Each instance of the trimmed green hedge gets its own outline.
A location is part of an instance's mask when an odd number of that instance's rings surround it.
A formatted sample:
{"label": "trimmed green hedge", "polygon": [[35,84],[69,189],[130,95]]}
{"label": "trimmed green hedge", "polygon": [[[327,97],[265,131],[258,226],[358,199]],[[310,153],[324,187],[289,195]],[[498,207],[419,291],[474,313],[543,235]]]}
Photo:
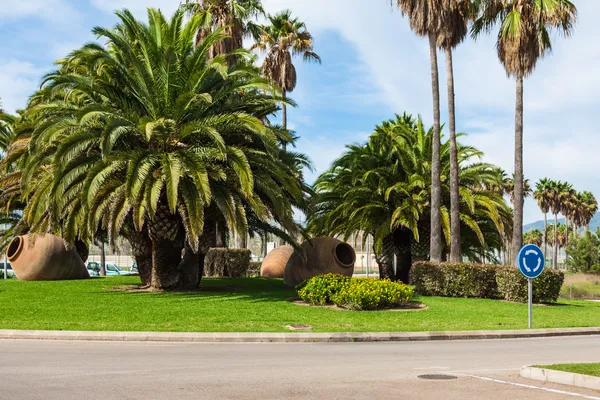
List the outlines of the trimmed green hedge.
{"label": "trimmed green hedge", "polygon": [[353,310],[374,310],[399,307],[410,302],[414,294],[413,288],[398,282],[368,278],[351,278],[337,274],[327,274],[313,277],[297,287],[299,296],[305,301],[315,305],[334,304],[341,307]]}
{"label": "trimmed green hedge", "polygon": [[[527,279],[515,268],[506,267],[498,269],[496,275],[499,291],[503,293],[506,300],[520,302],[527,302],[528,298]],[[559,296],[564,280],[564,272],[550,269],[545,269],[541,275],[533,280],[533,303],[547,303],[556,302]]]}
{"label": "trimmed green hedge", "polygon": [[[411,283],[415,286],[416,294],[428,296],[503,299],[510,301],[527,302],[527,281],[516,268],[497,265],[483,265],[463,263],[441,263],[419,262],[414,264],[411,273]],[[534,302],[556,302],[560,294],[561,287],[564,279],[564,274],[560,271],[546,269],[539,278],[534,279]]]}
{"label": "trimmed green hedge", "polygon": [[238,249],[214,248],[209,250],[206,256],[204,274],[208,277],[224,277],[237,278],[246,277],[250,264],[251,251],[248,249]]}

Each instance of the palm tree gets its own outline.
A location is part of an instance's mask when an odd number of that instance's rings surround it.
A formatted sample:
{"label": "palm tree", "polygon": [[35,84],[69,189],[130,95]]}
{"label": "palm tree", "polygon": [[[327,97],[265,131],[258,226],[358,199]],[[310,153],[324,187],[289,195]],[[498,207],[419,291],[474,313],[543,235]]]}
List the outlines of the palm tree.
{"label": "palm tree", "polygon": [[[474,38],[485,31],[489,31],[496,25],[500,25],[496,46],[498,51],[498,56],[508,75],[516,78],[515,152],[515,187],[514,220],[512,247],[514,253],[518,252],[522,244],[522,235],[524,196],[522,189],[523,165],[523,79],[532,73],[538,61],[543,55],[551,50],[550,31],[556,29],[567,37],[571,34],[576,17],[577,10],[573,3],[567,0],[476,0],[475,4],[478,8],[478,17],[473,26],[472,31]],[[516,265],[516,259],[512,262]]]}
{"label": "palm tree", "polygon": [[554,216],[554,226],[553,224],[554,231],[552,236],[553,238],[553,267],[557,269],[558,257],[558,235],[557,231],[558,227],[558,214],[563,210],[563,204],[565,197],[568,193],[570,186],[567,182],[557,181],[552,183],[551,197],[552,199],[550,206],[550,210]]}
{"label": "palm tree", "polygon": [[[277,14],[268,16],[269,24],[258,28],[256,36],[257,43],[252,47],[267,53],[263,66],[263,71],[266,77],[277,85],[282,91],[282,117],[283,129],[287,131],[287,106],[286,102],[287,94],[295,89],[297,82],[297,76],[296,69],[293,63],[293,57],[302,54],[304,61],[313,61],[321,63],[321,58],[313,50],[313,37],[307,29],[305,23],[293,18],[290,10],[285,10]],[[286,148],[285,141],[282,148]]]}
{"label": "palm tree", "polygon": [[[426,130],[420,120],[405,115],[379,125],[366,144],[349,146],[346,154],[336,161],[331,169],[320,176],[315,185],[317,193],[314,202],[314,208],[309,215],[309,228],[315,234],[340,235],[348,238],[358,230],[374,236],[374,253],[379,264],[381,276],[407,281],[412,258],[426,257],[430,252],[428,248],[429,222],[431,211],[428,199],[431,183],[430,165],[427,161],[431,156],[433,129]],[[469,146],[458,146],[461,191],[462,253],[471,260],[479,260],[483,254],[492,260],[493,250],[501,248],[503,228],[510,223],[510,209],[501,196],[489,188],[500,183],[501,178],[492,165],[474,162],[483,154]],[[442,223],[446,240],[445,253],[449,254],[450,232],[449,211],[450,201],[450,189],[446,181],[443,187]],[[450,146],[447,141],[441,148],[443,174],[448,174],[450,169]],[[394,277],[392,266],[394,255],[398,261],[398,268]]]}
{"label": "palm tree", "polygon": [[538,205],[544,214],[544,229],[543,233],[544,237],[544,255],[548,254],[547,253],[547,247],[548,241],[547,234],[547,215],[550,210],[550,206],[552,199],[551,195],[552,191],[552,181],[547,178],[543,178],[537,183],[533,196],[538,202]]}
{"label": "palm tree", "polygon": [[[196,34],[196,44],[202,43],[206,37],[217,30],[221,30],[227,36],[223,39],[213,44],[209,50],[208,57],[212,59],[218,56],[229,55],[243,48],[243,39],[252,33],[256,28],[255,24],[250,19],[264,15],[264,11],[261,0],[186,0],[185,3],[187,11],[201,20],[201,24]],[[230,64],[236,57],[229,57]]]}
{"label": "palm tree", "polygon": [[442,244],[441,207],[441,168],[440,153],[441,141],[440,132],[441,128],[440,111],[439,76],[437,54],[438,39],[443,25],[443,7],[442,2],[435,0],[396,0],[395,2],[403,15],[408,17],[411,29],[419,36],[427,36],[429,40],[433,103],[433,134],[431,168],[432,177],[431,196],[431,216],[430,257],[432,261],[441,261],[443,248]]}
{"label": "palm tree", "polygon": [[545,236],[543,232],[537,229],[535,229],[524,233],[524,244],[533,244],[537,246],[541,246],[544,240],[544,236]]}
{"label": "palm tree", "polygon": [[[124,232],[131,241],[140,236],[151,246],[151,287],[160,289],[199,284],[198,263],[208,249],[211,224],[204,222],[216,219],[223,222],[232,233],[247,232],[250,226],[266,229],[278,225],[295,233],[292,204],[300,202],[305,190],[293,154],[284,160],[276,143],[282,139],[289,140],[289,135],[269,129],[261,122],[265,117],[276,112],[278,99],[262,92],[268,85],[256,69],[245,67],[228,74],[224,57],[209,58],[210,48],[225,37],[222,29],[210,34],[194,48],[194,36],[200,22],[196,17],[185,23],[183,10],[178,10],[168,22],[159,11],[149,9],[149,25],[138,21],[127,10],[117,13],[121,23],[114,29],[94,28],[94,34],[107,39],[108,46],[89,44],[74,52],[58,71],[49,75],[39,95],[40,103],[32,106],[29,112],[39,120],[30,149],[45,148],[52,150],[50,167],[31,161],[24,167],[25,185],[32,197],[23,214],[34,231],[59,232],[70,244],[78,237],[93,239],[99,225],[106,229],[111,243]],[[188,270],[196,268],[195,278]]]}
{"label": "palm tree", "polygon": [[461,261],[460,242],[461,238],[460,231],[460,202],[458,170],[458,159],[456,137],[455,100],[453,65],[453,49],[459,45],[464,39],[468,32],[468,27],[467,22],[470,15],[470,0],[466,1],[448,1],[443,8],[444,18],[441,28],[441,32],[438,38],[438,44],[445,50],[446,58],[446,67],[448,98],[449,125],[450,139],[450,162],[451,210],[450,209],[451,232],[450,261],[455,262]]}
{"label": "palm tree", "polygon": [[595,197],[590,191],[584,191],[579,194],[580,202],[582,204],[581,217],[581,226],[585,226],[586,230],[589,231],[589,224],[594,217],[598,211],[598,203]]}

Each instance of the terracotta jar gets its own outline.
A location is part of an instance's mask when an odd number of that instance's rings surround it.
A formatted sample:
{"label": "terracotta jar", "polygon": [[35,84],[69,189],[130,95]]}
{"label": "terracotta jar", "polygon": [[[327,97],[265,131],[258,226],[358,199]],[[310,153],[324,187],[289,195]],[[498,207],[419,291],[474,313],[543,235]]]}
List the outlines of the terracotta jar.
{"label": "terracotta jar", "polygon": [[286,265],[294,251],[293,246],[285,245],[276,248],[270,252],[268,254],[264,259],[260,270],[261,277],[270,278],[283,278]]}
{"label": "terracotta jar", "polygon": [[329,273],[335,273],[352,277],[356,258],[355,250],[348,244],[334,238],[322,237],[309,240],[302,244],[302,252],[298,251],[294,251],[287,263],[284,272],[284,284],[291,286],[295,286],[314,276]]}
{"label": "terracotta jar", "polygon": [[49,234],[43,235],[36,235],[35,240],[31,241],[30,235],[19,236],[12,240],[7,249],[6,255],[18,279],[28,281],[72,280],[89,278],[88,272],[83,262],[77,253],[75,249],[67,250],[62,238]]}

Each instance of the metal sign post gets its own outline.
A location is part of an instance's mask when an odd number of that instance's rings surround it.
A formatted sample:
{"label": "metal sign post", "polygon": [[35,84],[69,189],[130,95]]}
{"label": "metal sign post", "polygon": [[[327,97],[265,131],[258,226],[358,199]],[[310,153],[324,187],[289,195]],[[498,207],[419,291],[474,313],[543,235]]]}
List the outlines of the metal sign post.
{"label": "metal sign post", "polygon": [[528,278],[528,328],[532,330],[532,313],[533,293],[533,280],[532,278]]}
{"label": "metal sign post", "polygon": [[517,258],[517,264],[521,273],[527,278],[528,282],[528,325],[529,329],[532,329],[532,316],[533,294],[533,279],[537,278],[544,271],[545,257],[542,251],[538,246],[532,245],[525,245],[519,252]]}

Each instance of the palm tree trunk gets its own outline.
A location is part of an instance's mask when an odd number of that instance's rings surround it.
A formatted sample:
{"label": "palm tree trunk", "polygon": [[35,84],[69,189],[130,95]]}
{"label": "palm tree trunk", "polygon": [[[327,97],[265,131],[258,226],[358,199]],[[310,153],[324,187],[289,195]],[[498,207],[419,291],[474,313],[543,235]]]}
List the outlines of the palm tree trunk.
{"label": "palm tree trunk", "polygon": [[456,139],[455,100],[453,69],[452,49],[448,47],[445,51],[446,53],[446,64],[448,96],[449,127],[450,131],[450,201],[451,205],[450,216],[451,229],[450,250],[450,262],[461,262],[460,223],[460,206],[458,162],[458,155]]}
{"label": "palm tree trunk", "polygon": [[[513,254],[517,255],[522,245],[523,209],[524,205],[523,180],[523,110],[523,77],[520,73],[517,78],[516,93],[515,140],[515,165],[514,188],[514,216],[512,246]],[[512,259],[513,266],[517,267],[517,259]]]}
{"label": "palm tree trunk", "polygon": [[101,249],[100,260],[100,276],[106,276],[106,259],[105,246],[104,242],[101,242],[100,251]]}
{"label": "palm tree trunk", "polygon": [[[287,107],[285,102],[286,96],[286,89],[282,90],[282,96],[284,100],[282,104],[282,121],[283,129],[287,131]],[[283,150],[285,151],[287,147],[287,143],[284,142],[282,146]]]}
{"label": "palm tree trunk", "polygon": [[395,231],[393,236],[396,258],[396,268],[395,275],[393,280],[402,282],[409,285],[410,272],[412,265],[412,256],[411,251],[412,233],[409,229],[403,228]]}
{"label": "palm tree trunk", "polygon": [[546,258],[547,250],[547,213],[544,213],[544,258]]}
{"label": "palm tree trunk", "polygon": [[553,245],[553,268],[557,269],[558,257],[558,243],[557,224],[558,226],[557,214],[555,214],[554,236]]}
{"label": "palm tree trunk", "polygon": [[436,42],[437,42],[437,36],[434,32],[429,34],[430,55],[432,86],[434,122],[433,131],[431,171],[432,175],[431,186],[431,214],[430,261],[441,261],[442,255],[441,209],[441,183],[440,178],[441,172],[440,149],[440,108],[439,79]]}

